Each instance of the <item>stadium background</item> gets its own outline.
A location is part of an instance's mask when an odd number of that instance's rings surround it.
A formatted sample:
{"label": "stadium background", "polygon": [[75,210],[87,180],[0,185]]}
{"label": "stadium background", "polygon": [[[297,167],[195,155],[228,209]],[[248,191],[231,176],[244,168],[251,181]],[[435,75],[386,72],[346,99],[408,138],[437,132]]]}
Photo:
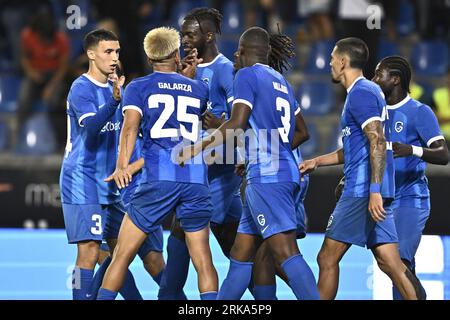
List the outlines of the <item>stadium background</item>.
{"label": "stadium background", "polygon": [[[67,244],[63,227],[58,181],[60,166],[66,139],[65,97],[71,81],[88,69],[83,55],[82,42],[84,34],[100,26],[113,29],[120,35],[122,50],[121,57],[127,81],[151,71],[146,63],[141,43],[145,33],[153,27],[164,25],[178,26],[189,9],[200,6],[216,6],[223,14],[222,33],[219,39],[219,49],[232,61],[240,34],[247,26],[258,25],[277,33],[278,27],[296,41],[296,57],[291,60],[293,69],[286,74],[296,91],[311,137],[301,150],[305,158],[335,150],[340,140],[338,121],[346,93],[342,88],[331,83],[328,62],[335,40],[347,36],[359,36],[368,43],[372,58],[364,75],[370,79],[377,60],[387,55],[400,54],[409,58],[414,72],[410,95],[433,107],[444,134],[450,142],[450,70],[449,66],[450,22],[450,0],[389,0],[376,2],[367,0],[233,0],[229,1],[185,0],[140,0],[120,1],[84,0],[16,1],[0,0],[0,299],[70,299],[70,290],[66,285],[76,248]],[[450,299],[450,237],[450,221],[448,214],[449,166],[441,167],[430,165],[428,169],[432,204],[431,217],[425,230],[426,234],[418,254],[418,273],[434,299]],[[49,94],[45,93],[47,86],[38,87],[36,98],[25,104],[25,83],[30,80],[21,60],[21,49],[32,45],[25,31],[31,27],[46,31],[56,28],[63,50],[60,58],[67,57],[67,63],[59,66],[63,76],[49,85]],[[317,275],[315,256],[320,246],[328,217],[334,206],[334,189],[343,171],[339,167],[322,169],[312,175],[306,202],[309,236],[299,244]],[[337,296],[341,299],[389,299],[389,288],[366,249],[352,248],[342,267],[342,290]],[[137,275],[137,281],[146,298],[156,298],[156,290],[136,260],[131,267]],[[227,264],[213,239],[212,244],[220,279],[225,276]],[[197,300],[195,274],[191,271],[187,288],[189,297]],[[58,67],[49,64],[41,74],[45,84],[58,72]],[[290,292],[280,283],[279,298],[292,299]]]}

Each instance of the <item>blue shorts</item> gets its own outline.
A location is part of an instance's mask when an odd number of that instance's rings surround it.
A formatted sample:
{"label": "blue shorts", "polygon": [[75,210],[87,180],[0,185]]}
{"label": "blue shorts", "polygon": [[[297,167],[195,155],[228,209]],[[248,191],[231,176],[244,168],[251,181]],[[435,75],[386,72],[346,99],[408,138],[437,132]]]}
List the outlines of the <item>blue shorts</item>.
{"label": "blue shorts", "polygon": [[296,183],[290,182],[285,183],[253,183],[246,186],[246,205],[249,208],[244,208],[238,229],[239,233],[260,235],[265,239],[273,235],[283,232],[297,229],[297,219],[295,199],[299,191],[299,187]]}
{"label": "blue shorts", "polygon": [[89,204],[85,205],[75,204],[62,204],[65,227],[68,240],[68,243],[77,243],[83,241],[101,241],[103,238],[108,212],[117,210],[117,206],[121,207],[121,203],[105,205],[97,204]]}
{"label": "blue shorts", "polygon": [[407,207],[398,207],[393,210],[395,224],[399,242],[399,250],[401,258],[410,262],[411,267],[415,268],[415,263],[414,258],[417,251],[426,222],[429,219],[430,209],[422,209]]}
{"label": "blue shorts", "polygon": [[398,241],[395,225],[392,207],[389,201],[389,205],[385,205],[386,217],[382,222],[375,222],[372,218],[368,209],[369,198],[341,197],[329,219],[325,236],[332,239],[342,242],[357,245],[362,247],[366,246],[370,249],[377,245],[385,243],[397,243]]}
{"label": "blue shorts", "polygon": [[212,215],[212,207],[210,193],[208,186],[200,184],[190,183],[183,183],[167,181],[157,181],[141,183],[132,198],[127,210],[130,218],[136,226],[146,233],[153,231],[155,227],[162,224],[166,216],[175,211],[176,217],[184,231],[192,232],[200,230],[208,226]]}
{"label": "blue shorts", "polygon": [[223,170],[223,173],[217,176],[209,177],[209,186],[211,194],[211,200],[214,205],[213,208],[213,214],[211,220],[212,223],[219,224],[223,224],[224,222],[239,221],[242,213],[242,203],[240,197],[239,189],[242,179],[233,172],[235,171],[227,170],[228,171]]}
{"label": "blue shorts", "polygon": [[[148,236],[138,251],[138,255],[143,258],[151,251],[163,252],[163,235],[162,226],[156,226],[152,231],[148,233]],[[119,234],[120,227],[121,225],[126,211],[124,207],[122,207],[122,210],[113,210],[107,213],[106,224],[104,232],[104,239],[117,239]]]}
{"label": "blue shorts", "polygon": [[297,228],[297,239],[301,239],[306,237],[306,227],[307,219],[306,212],[304,206],[304,202],[309,184],[309,180],[308,176],[304,176],[300,183],[300,191],[297,193],[295,202],[296,206]]}

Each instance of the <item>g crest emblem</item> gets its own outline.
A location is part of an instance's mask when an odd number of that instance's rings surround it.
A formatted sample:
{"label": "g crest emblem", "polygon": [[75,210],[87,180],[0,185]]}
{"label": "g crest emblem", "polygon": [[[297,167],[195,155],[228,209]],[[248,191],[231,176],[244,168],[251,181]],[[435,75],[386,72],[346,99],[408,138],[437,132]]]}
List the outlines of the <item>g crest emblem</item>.
{"label": "g crest emblem", "polygon": [[395,124],[395,128],[394,126],[396,132],[399,133],[403,130],[404,125],[403,122],[399,121],[398,120]]}

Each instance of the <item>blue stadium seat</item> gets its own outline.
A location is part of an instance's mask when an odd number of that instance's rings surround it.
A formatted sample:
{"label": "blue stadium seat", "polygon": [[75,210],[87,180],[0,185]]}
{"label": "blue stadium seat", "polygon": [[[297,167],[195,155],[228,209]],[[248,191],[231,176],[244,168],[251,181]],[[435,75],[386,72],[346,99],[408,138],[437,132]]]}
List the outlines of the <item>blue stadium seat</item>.
{"label": "blue stadium seat", "polygon": [[15,112],[17,109],[17,102],[19,94],[21,82],[21,77],[11,74],[0,74],[0,112]]}
{"label": "blue stadium seat", "polygon": [[338,121],[338,123],[334,125],[327,140],[326,151],[327,152],[332,152],[342,147],[342,131],[340,123]]}
{"label": "blue stadium seat", "polygon": [[0,152],[4,150],[8,147],[9,139],[10,139],[9,130],[8,124],[5,121],[1,120],[0,121]]}
{"label": "blue stadium seat", "polygon": [[220,40],[219,43],[219,51],[230,60],[233,62],[235,61],[234,57],[234,53],[237,51],[238,47],[238,40]]}
{"label": "blue stadium seat", "polygon": [[307,62],[306,67],[306,73],[311,74],[330,74],[330,65],[329,67],[331,53],[334,47],[335,41],[325,40],[323,41],[319,41],[314,43],[311,48]]}
{"label": "blue stadium seat", "polygon": [[16,150],[18,154],[29,155],[46,155],[55,152],[56,148],[56,140],[54,134],[53,127],[50,122],[48,117],[44,112],[33,116],[27,120],[21,129],[19,137],[19,142]]}
{"label": "blue stadium seat", "polygon": [[439,41],[423,41],[425,42],[420,42],[415,45],[412,50],[411,59],[413,69],[417,75],[434,76],[440,76],[444,75],[447,71],[449,64],[449,49],[447,45],[443,42]]}
{"label": "blue stadium seat", "polygon": [[380,43],[378,51],[378,60],[380,60],[386,57],[394,55],[399,55],[399,49],[396,43],[393,42],[388,40],[384,39],[380,41]]}
{"label": "blue stadium seat", "polygon": [[180,28],[184,18],[189,11],[197,7],[206,7],[207,5],[207,1],[205,0],[190,0],[192,1],[184,0],[178,0],[174,5],[171,11],[170,20],[170,26],[174,27],[174,28],[178,29]]}
{"label": "blue stadium seat", "polygon": [[234,0],[230,0],[232,1],[227,1],[224,5],[223,10],[222,33],[226,35],[234,34],[238,35],[242,33],[244,29],[244,24],[243,9],[240,1]]}
{"label": "blue stadium seat", "polygon": [[323,115],[327,114],[331,111],[334,106],[335,101],[335,97],[330,82],[323,82],[313,81],[311,82],[305,82],[301,84],[298,90],[298,101],[300,104],[303,114],[308,115]]}
{"label": "blue stadium seat", "polygon": [[316,125],[314,122],[310,121],[306,121],[308,130],[310,136],[309,140],[300,146],[300,149],[303,159],[308,159],[315,155],[318,151],[318,148],[320,141]]}
{"label": "blue stadium seat", "polygon": [[406,0],[401,0],[399,6],[398,15],[396,23],[396,27],[397,31],[400,36],[406,36],[412,33],[416,29],[415,22],[415,17],[414,6],[410,1]]}

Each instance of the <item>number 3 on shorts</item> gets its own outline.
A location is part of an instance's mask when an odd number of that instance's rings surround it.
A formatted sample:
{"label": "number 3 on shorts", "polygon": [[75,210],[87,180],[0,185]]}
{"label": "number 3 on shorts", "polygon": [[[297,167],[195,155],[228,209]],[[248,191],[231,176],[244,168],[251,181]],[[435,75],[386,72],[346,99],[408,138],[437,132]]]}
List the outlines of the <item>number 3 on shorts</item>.
{"label": "number 3 on shorts", "polygon": [[101,215],[97,214],[93,214],[92,217],[92,221],[96,222],[95,223],[95,226],[91,227],[91,233],[95,235],[101,235],[102,233],[102,219]]}

